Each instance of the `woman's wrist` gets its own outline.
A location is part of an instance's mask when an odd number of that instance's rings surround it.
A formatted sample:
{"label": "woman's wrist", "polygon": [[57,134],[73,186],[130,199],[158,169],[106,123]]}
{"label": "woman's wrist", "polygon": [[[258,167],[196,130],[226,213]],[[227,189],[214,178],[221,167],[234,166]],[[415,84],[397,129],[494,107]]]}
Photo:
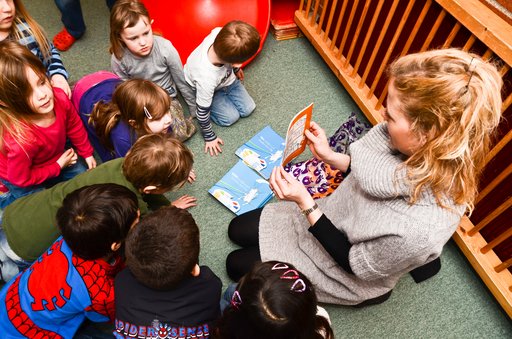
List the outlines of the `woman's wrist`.
{"label": "woman's wrist", "polygon": [[306,210],[313,207],[316,204],[313,198],[308,193],[307,196],[306,196],[297,202],[297,204],[299,208],[301,211]]}

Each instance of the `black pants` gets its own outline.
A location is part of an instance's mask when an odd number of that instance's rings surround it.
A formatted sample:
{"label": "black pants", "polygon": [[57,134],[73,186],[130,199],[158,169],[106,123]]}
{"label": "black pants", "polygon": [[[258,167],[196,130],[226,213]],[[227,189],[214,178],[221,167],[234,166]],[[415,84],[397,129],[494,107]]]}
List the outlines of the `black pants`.
{"label": "black pants", "polygon": [[228,255],[226,261],[226,267],[228,275],[233,281],[237,281],[244,275],[251,270],[254,264],[262,261],[261,260],[259,246],[259,238],[258,234],[260,217],[263,208],[261,208],[246,213],[236,217],[229,223],[228,234],[229,238],[236,244],[242,247],[242,248],[235,250]]}

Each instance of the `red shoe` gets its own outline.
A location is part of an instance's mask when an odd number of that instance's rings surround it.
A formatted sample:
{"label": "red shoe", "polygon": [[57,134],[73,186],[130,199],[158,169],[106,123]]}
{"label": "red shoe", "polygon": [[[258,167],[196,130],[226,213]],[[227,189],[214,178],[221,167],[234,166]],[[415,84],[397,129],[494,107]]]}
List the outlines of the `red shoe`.
{"label": "red shoe", "polygon": [[66,28],[63,28],[53,39],[53,43],[56,48],[61,51],[66,51],[73,45],[76,40],[72,35],[70,35]]}
{"label": "red shoe", "polygon": [[5,193],[9,191],[9,190],[4,184],[0,182],[0,194],[3,193]]}

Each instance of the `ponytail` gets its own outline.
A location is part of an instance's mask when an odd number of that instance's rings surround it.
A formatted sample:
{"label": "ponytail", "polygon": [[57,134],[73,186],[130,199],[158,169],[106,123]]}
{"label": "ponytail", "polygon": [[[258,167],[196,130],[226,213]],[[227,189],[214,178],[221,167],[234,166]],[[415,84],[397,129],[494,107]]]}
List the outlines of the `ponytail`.
{"label": "ponytail", "polygon": [[89,118],[88,123],[94,127],[99,140],[108,150],[113,151],[114,149],[110,136],[112,129],[118,124],[121,117],[121,113],[119,109],[116,104],[111,102],[107,103],[100,101],[94,107]]}

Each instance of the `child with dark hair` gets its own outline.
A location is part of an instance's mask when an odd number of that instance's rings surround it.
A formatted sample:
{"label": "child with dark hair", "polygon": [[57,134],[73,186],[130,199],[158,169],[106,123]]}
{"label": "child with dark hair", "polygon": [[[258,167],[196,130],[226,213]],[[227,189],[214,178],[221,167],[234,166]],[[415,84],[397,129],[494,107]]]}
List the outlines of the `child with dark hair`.
{"label": "child with dark hair", "polygon": [[256,53],[260,45],[260,36],[256,28],[249,24],[241,21],[231,21],[224,26],[215,28],[191,54],[188,58],[184,68],[185,79],[196,92],[196,116],[201,128],[202,135],[205,141],[205,151],[212,155],[220,153],[223,142],[213,131],[211,121],[220,126],[229,126],[236,122],[240,117],[247,117],[253,112],[256,106],[254,101],[248,93],[241,81],[245,78],[241,65]]}
{"label": "child with dark hair", "polygon": [[127,266],[115,279],[116,297],[116,329],[113,334],[118,338],[159,338],[210,338],[212,325],[220,315],[220,306],[221,280],[206,266],[198,266],[199,246],[199,230],[190,212],[171,206],[160,209],[145,217],[138,226],[131,231],[127,237],[125,250]]}
{"label": "child with dark hair", "polygon": [[[118,158],[105,163],[68,181],[56,185],[50,188],[19,199],[7,207],[4,212],[0,230],[0,268],[3,280],[7,281],[18,272],[18,267],[24,268],[41,255],[45,249],[53,243],[60,233],[54,222],[55,215],[67,194],[83,186],[101,183],[115,183],[127,188],[136,195],[142,216],[148,212],[149,207],[168,205],[169,201],[161,194],[180,188],[186,183],[193,164],[193,156],[190,150],[181,142],[166,134],[151,134],[139,138],[125,158]],[[195,198],[185,195],[171,203],[175,206],[181,208],[188,208],[195,205]]]}
{"label": "child with dark hair", "polygon": [[334,337],[327,312],[322,308],[317,306],[317,298],[310,280],[290,264],[276,261],[269,261],[256,264],[251,271],[242,277],[231,297],[231,303],[224,311],[222,317],[218,322],[218,327],[215,332],[216,337],[224,339],[242,338],[247,339],[255,338],[324,339],[330,339]]}
{"label": "child with dark hair", "polygon": [[16,338],[20,337],[43,338],[57,337],[72,338],[84,320],[88,319],[94,322],[105,322],[114,319],[114,277],[123,267],[123,261],[117,253],[130,229],[138,222],[139,214],[137,196],[127,188],[116,184],[97,184],[83,187],[68,194],[57,212],[57,224],[62,234],[40,258],[3,288],[0,294],[0,332],[3,337]]}

